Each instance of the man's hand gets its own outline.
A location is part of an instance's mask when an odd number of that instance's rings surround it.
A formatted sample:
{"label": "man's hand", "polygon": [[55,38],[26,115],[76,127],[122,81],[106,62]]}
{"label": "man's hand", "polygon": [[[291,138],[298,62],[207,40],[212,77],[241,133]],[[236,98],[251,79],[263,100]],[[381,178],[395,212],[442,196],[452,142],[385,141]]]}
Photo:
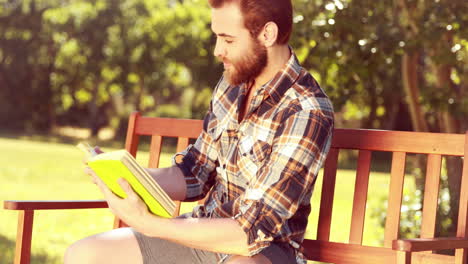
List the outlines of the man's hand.
{"label": "man's hand", "polygon": [[121,178],[118,179],[118,182],[126,194],[126,198],[121,198],[114,194],[107,186],[95,173],[90,167],[85,167],[85,172],[92,177],[93,182],[97,185],[103,194],[106,201],[107,201],[109,208],[113,214],[130,226],[143,233],[145,219],[146,220],[150,214],[146,205],[138,195],[134,191],[130,185],[125,179]]}

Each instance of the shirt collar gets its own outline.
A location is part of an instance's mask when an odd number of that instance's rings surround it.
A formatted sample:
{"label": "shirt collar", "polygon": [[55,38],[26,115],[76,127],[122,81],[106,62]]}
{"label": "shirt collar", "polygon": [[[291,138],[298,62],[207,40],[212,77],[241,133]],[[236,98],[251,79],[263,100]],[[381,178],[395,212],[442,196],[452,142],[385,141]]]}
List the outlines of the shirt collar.
{"label": "shirt collar", "polygon": [[295,54],[291,48],[292,47],[288,47],[291,53],[290,57],[282,69],[277,72],[274,77],[260,88],[261,93],[264,93],[264,100],[271,96],[276,102],[280,100],[284,94],[298,79],[302,69]]}

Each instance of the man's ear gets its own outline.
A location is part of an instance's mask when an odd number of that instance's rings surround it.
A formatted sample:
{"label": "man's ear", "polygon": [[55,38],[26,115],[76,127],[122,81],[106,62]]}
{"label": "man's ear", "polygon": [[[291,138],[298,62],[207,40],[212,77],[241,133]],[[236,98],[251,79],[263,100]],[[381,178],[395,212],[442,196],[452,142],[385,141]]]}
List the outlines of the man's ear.
{"label": "man's ear", "polygon": [[270,21],[265,24],[262,30],[259,35],[259,40],[266,46],[264,47],[269,47],[273,46],[276,42],[278,37],[278,27],[276,23]]}

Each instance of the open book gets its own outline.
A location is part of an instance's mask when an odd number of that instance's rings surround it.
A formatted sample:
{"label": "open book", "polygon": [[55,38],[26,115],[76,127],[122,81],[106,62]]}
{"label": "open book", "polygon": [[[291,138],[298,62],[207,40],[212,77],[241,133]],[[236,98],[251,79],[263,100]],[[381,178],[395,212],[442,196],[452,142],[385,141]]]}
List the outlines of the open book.
{"label": "open book", "polygon": [[117,196],[125,198],[126,194],[117,181],[118,178],[123,178],[127,180],[134,190],[142,199],[146,204],[152,213],[159,216],[168,218],[172,216],[176,209],[176,205],[167,194],[144,168],[139,165],[131,154],[125,150],[119,150],[97,154],[92,147],[85,143],[81,143],[77,146],[88,154],[87,164]]}

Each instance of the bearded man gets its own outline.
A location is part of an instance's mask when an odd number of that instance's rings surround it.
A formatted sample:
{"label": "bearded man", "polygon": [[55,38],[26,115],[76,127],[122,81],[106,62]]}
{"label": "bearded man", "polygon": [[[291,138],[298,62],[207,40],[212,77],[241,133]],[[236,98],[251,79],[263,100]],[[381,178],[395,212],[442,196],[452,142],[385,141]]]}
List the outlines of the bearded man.
{"label": "bearded man", "polygon": [[223,62],[225,71],[214,91],[209,109],[204,119],[203,130],[195,144],[188,147],[184,152],[176,154],[182,156],[172,167],[159,169],[147,169],[172,199],[186,201],[207,197],[204,204],[195,208],[192,213],[172,219],[161,218],[151,214],[126,181],[119,182],[129,197],[125,199],[118,198],[101,182],[89,168],[85,171],[92,176],[104,194],[112,211],[131,227],[118,229],[86,238],[75,243],[67,251],[65,257],[66,263],[248,263],[305,263],[301,247],[311,207],[310,200],[317,174],[323,163],[330,146],[333,127],[333,109],[329,100],[312,76],[302,68],[288,43],[292,27],[292,5],[290,0],[209,0],[212,10],[212,30],[217,38],[214,54]]}

